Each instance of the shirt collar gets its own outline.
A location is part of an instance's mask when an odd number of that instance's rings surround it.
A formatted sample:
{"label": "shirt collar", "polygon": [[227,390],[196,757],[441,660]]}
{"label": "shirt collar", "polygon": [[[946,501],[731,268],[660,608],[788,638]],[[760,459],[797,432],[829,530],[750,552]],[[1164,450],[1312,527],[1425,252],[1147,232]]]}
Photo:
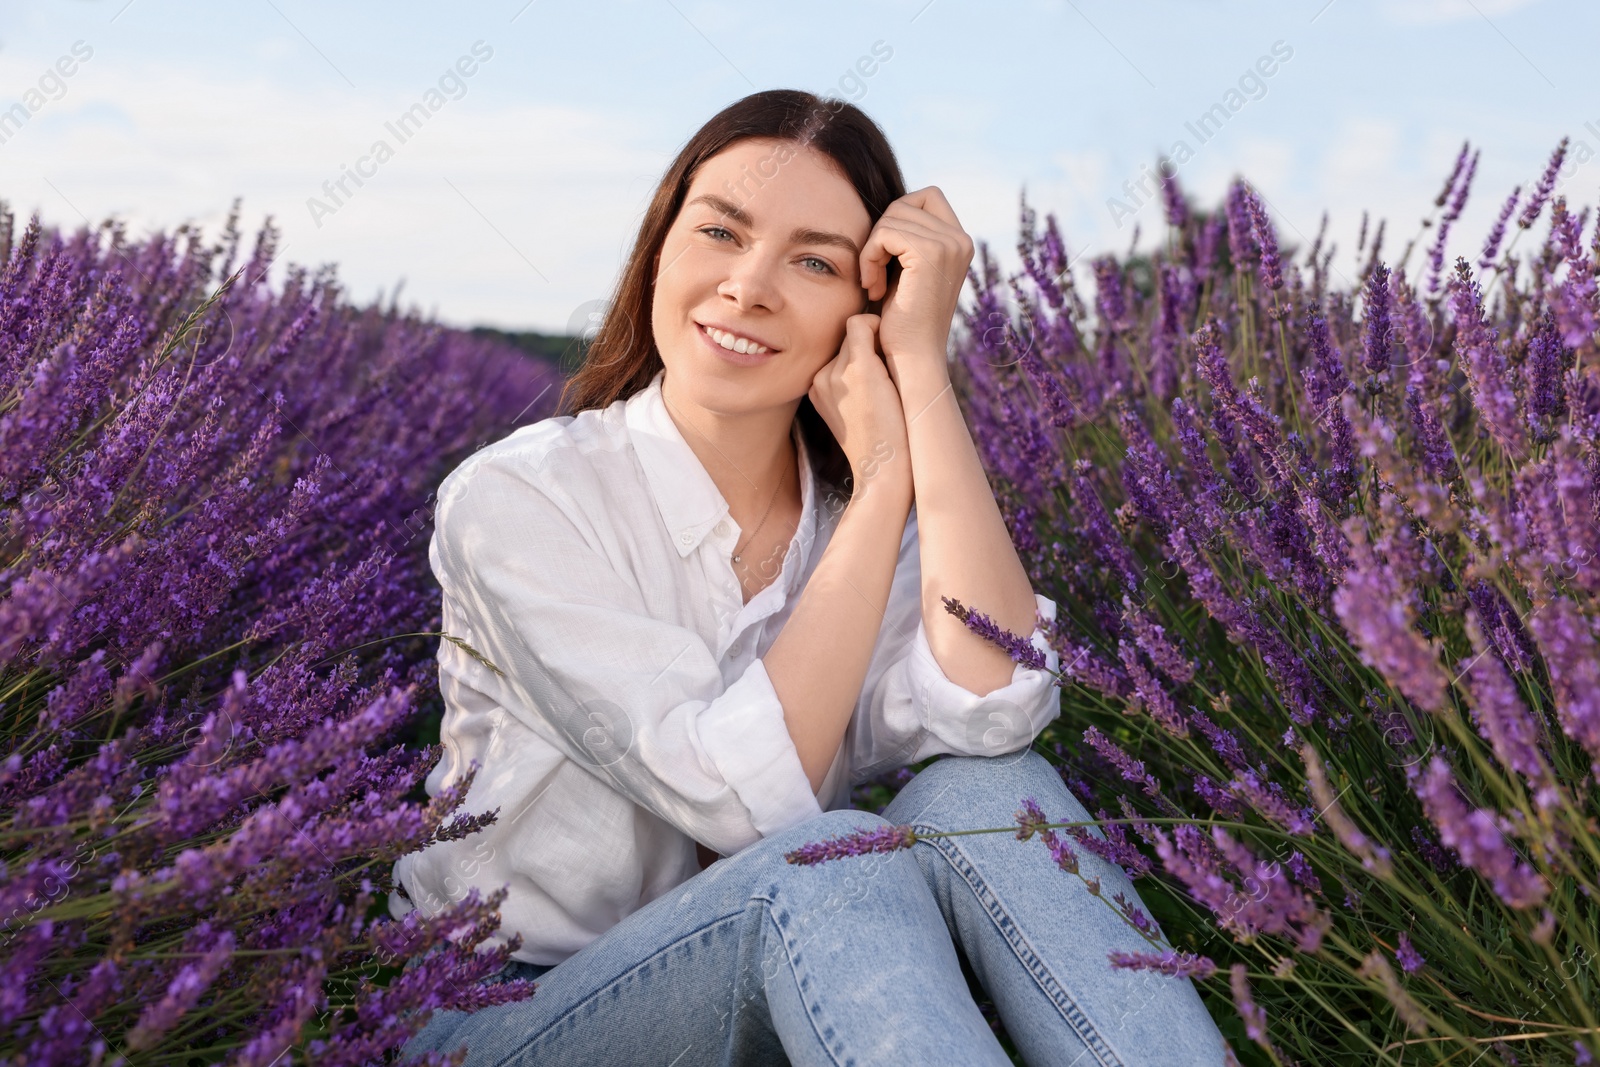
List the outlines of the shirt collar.
{"label": "shirt collar", "polygon": [[[648,487],[680,557],[688,557],[717,522],[729,514],[728,504],[668,413],[661,390],[665,369],[658,370],[647,387],[626,400],[624,416],[630,438],[645,474]],[[817,532],[814,510],[814,477],[804,438],[797,419],[790,430],[798,452],[802,491],[801,521],[794,538],[802,548],[801,564],[805,561],[804,549],[812,543]]]}

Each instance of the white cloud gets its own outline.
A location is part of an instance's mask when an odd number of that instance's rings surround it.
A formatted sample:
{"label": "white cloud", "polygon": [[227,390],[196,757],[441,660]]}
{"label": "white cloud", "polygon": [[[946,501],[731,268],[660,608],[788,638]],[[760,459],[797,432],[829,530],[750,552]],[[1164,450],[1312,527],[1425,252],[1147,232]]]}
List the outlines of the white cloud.
{"label": "white cloud", "polygon": [[[255,77],[220,82],[182,69],[148,67],[97,56],[72,83],[66,96],[43,109],[0,149],[8,177],[3,194],[22,217],[35,210],[67,230],[117,214],[135,235],[193,219],[215,235],[235,195],[243,198],[242,225],[250,236],[269,213],[282,229],[283,262],[338,263],[341,278],[361,300],[406,278],[405,300],[446,309],[451,320],[560,329],[578,304],[608,295],[637,225],[645,194],[668,161],[634,147],[647,139],[625,116],[559,104],[493,103],[484,88],[495,68],[485,63],[460,99],[449,100],[402,144],[386,126],[430,88],[427,84],[377,105]],[[331,204],[323,184],[336,181],[381,138],[395,151],[359,189],[346,178],[347,199],[317,224],[306,203],[313,196]],[[138,86],[137,91],[109,92],[111,86]]]}

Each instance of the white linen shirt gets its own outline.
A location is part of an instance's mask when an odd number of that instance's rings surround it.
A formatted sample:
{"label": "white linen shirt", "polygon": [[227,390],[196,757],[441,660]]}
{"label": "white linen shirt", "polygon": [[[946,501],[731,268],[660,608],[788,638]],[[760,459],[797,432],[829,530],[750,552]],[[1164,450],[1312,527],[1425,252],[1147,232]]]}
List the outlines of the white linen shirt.
{"label": "white linen shirt", "polygon": [[[763,661],[830,541],[844,503],[836,493],[822,500],[797,421],[794,426],[802,486],[802,519],[773,582],[745,604],[730,556],[743,536],[718,489],[665,410],[659,371],[648,387],[607,407],[532,423],[475,452],[440,485],[428,558],[443,592],[442,630],[466,642],[505,673],[499,676],[452,641],[441,639],[442,756],[425,781],[430,797],[457,781],[475,760],[481,767],[458,814],[499,810],[496,823],[461,840],[438,843],[398,859],[388,910],[397,919],[416,907],[434,915],[476,886],[483,897],[508,886],[493,947],[521,933],[516,959],[546,965],[562,962],[629,914],[699,873],[696,840],[724,856],[831,809],[848,807],[853,784],[938,754],[1001,754],[1026,748],[1061,709],[1051,674],[1016,664],[1010,683],[981,697],[948,680],[930,651],[922,616],[916,509],[908,515],[887,607],[857,705],[820,792],[814,796]],[[1030,641],[1058,671],[1059,655],[1036,628]],[[1040,618],[1054,620],[1056,603],[1035,593]]]}

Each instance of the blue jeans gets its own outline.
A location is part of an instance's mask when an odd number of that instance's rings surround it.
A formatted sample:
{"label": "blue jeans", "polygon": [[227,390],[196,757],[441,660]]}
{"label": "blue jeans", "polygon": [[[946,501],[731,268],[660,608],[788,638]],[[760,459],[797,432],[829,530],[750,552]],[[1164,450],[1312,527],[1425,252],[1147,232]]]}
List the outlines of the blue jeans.
{"label": "blue jeans", "polygon": [[[647,904],[554,968],[513,962],[500,977],[537,977],[537,992],[527,1000],[472,1012],[438,1011],[404,1049],[406,1054],[468,1047],[467,1067],[782,1064],[834,1067],[916,1063],[1009,1066],[1010,1061],[972,998],[957,952],[963,953],[1018,1050],[1031,1067],[1066,1064],[1207,1067],[1224,1063],[1223,1040],[1189,979],[1111,969],[1106,953],[1149,946],[1077,878],[1061,871],[1037,837],[1023,843],[1007,832],[921,840],[909,850],[844,858],[813,866],[790,865],[783,853],[810,842],[860,829],[907,823],[921,831],[1013,826],[1022,796],[1033,795],[1052,822],[1090,818],[1048,761],[1030,749],[997,757],[945,756],[914,776],[883,813],[838,809],[760,840]],[[1077,847],[1083,875],[1099,878],[1107,901],[1119,890],[1140,903],[1123,869]]]}

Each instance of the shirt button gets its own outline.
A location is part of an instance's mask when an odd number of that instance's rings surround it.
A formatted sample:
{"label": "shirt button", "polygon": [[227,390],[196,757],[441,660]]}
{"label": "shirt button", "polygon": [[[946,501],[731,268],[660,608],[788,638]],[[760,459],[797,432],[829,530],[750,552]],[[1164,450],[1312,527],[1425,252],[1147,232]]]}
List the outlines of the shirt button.
{"label": "shirt button", "polygon": [[715,534],[719,536],[724,536],[728,531],[728,525],[726,521],[719,521],[714,529]]}
{"label": "shirt button", "polygon": [[693,535],[691,531],[686,530],[680,533],[680,541],[685,545],[692,543],[693,539]]}
{"label": "shirt button", "polygon": [[736,641],[729,647],[729,653],[736,656],[742,653],[742,647],[741,643]]}

